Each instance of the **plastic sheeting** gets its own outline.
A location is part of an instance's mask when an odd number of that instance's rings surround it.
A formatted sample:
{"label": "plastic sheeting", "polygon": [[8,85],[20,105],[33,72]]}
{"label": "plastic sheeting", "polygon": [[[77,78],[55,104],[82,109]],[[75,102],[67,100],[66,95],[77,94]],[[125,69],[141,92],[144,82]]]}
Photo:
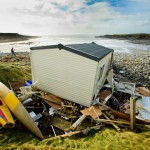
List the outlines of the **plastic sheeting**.
{"label": "plastic sheeting", "polygon": [[145,120],[146,119],[150,120],[150,97],[146,97],[142,96],[142,108],[143,108],[141,112],[141,117]]}

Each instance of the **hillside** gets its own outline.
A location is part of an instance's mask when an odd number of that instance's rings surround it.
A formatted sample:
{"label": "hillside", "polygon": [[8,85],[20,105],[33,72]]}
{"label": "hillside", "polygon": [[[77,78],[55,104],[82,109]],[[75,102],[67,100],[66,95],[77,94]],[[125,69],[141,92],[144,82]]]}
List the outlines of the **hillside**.
{"label": "hillside", "polygon": [[23,35],[16,33],[0,33],[0,43],[5,42],[9,42],[22,41],[27,40],[31,38],[34,38],[34,36],[29,36]]}

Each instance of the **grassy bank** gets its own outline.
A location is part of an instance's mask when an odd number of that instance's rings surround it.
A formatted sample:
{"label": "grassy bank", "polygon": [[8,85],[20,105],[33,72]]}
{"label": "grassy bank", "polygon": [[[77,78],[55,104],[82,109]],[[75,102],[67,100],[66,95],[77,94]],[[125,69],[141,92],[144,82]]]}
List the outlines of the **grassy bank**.
{"label": "grassy bank", "polygon": [[150,132],[145,132],[137,134],[132,132],[127,131],[121,132],[116,132],[116,130],[109,128],[103,128],[102,130],[95,134],[91,135],[87,137],[79,137],[75,136],[69,139],[68,138],[64,139],[59,138],[59,139],[52,141],[48,139],[41,141],[36,138],[31,134],[27,131],[21,130],[8,129],[4,129],[0,131],[0,150],[12,149],[33,150],[43,150],[41,149],[50,150],[79,150],[79,149],[86,150],[84,149],[91,150],[123,150],[121,149],[128,150],[135,150],[133,149],[140,150],[149,150],[150,144]]}
{"label": "grassy bank", "polygon": [[19,81],[23,82],[29,79],[31,79],[31,71],[29,66],[19,66],[19,64],[15,63],[8,63],[4,62],[6,63],[1,62],[0,65],[0,82],[1,82],[8,86],[8,80],[11,81]]}

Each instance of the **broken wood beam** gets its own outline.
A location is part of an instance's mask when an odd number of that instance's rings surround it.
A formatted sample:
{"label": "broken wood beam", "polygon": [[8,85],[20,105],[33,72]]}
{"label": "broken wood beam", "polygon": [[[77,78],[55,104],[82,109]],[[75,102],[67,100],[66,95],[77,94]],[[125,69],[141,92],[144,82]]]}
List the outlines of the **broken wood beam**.
{"label": "broken wood beam", "polygon": [[82,115],[77,121],[73,123],[73,125],[69,128],[72,130],[73,130],[82,122],[83,122],[86,117],[85,115]]}
{"label": "broken wood beam", "polygon": [[97,121],[105,123],[111,124],[112,122],[120,124],[125,124],[130,125],[130,122],[126,121],[121,121],[115,120],[101,119],[96,119]]}
{"label": "broken wood beam", "polygon": [[[113,120],[100,119],[96,119],[97,121],[109,124],[113,123],[111,122],[117,123],[122,125],[123,124],[130,126],[130,122],[129,121],[125,121]],[[150,125],[149,125],[135,124],[137,128],[141,128],[150,129]]]}
{"label": "broken wood beam", "polygon": [[83,131],[76,131],[72,132],[65,134],[53,137],[54,138],[49,138],[48,140],[52,141],[53,140],[57,140],[55,139],[62,138],[69,137],[73,135],[81,133]]}
{"label": "broken wood beam", "polygon": [[[120,131],[120,129],[116,124],[112,122],[111,124],[115,127],[117,131]],[[104,112],[103,115],[106,119],[110,120],[110,119]]]}
{"label": "broken wood beam", "polygon": [[[71,132],[67,133],[62,135],[56,136],[52,138],[46,139],[50,141],[55,140],[59,138],[63,138],[72,136],[73,135],[80,134],[78,133],[83,133],[83,132],[85,129],[84,130]],[[98,125],[96,126],[90,127],[90,129],[99,129],[105,125]]]}
{"label": "broken wood beam", "polygon": [[64,117],[66,117],[70,119],[74,119],[78,117],[76,116],[71,116],[63,113],[57,110],[55,110],[56,114],[58,114]]}
{"label": "broken wood beam", "polygon": [[136,90],[138,93],[143,94],[141,95],[148,97],[146,96],[150,97],[150,90],[146,89],[148,88],[142,87],[137,87]]}
{"label": "broken wood beam", "polygon": [[135,126],[135,98],[134,100],[131,96],[130,101],[130,129],[133,130],[134,130]]}
{"label": "broken wood beam", "polygon": [[[99,102],[98,104],[99,104],[108,109],[109,111],[110,109],[113,115],[126,120],[130,121],[130,115],[116,111],[106,105]],[[146,124],[148,123],[144,121],[139,119],[135,118],[136,123],[142,124]]]}

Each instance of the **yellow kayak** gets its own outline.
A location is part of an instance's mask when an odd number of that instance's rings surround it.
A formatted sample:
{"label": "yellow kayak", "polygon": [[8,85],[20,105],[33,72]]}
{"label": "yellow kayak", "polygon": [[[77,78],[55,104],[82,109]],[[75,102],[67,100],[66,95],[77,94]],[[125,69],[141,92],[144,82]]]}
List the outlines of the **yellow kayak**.
{"label": "yellow kayak", "polygon": [[41,139],[45,139],[44,138],[41,132],[29,114],[25,108],[19,100],[4,84],[0,82],[0,95],[3,101],[14,115],[20,122],[34,134]]}
{"label": "yellow kayak", "polygon": [[16,124],[15,123],[11,114],[8,108],[1,98],[0,96],[0,125],[3,127],[12,127]]}

